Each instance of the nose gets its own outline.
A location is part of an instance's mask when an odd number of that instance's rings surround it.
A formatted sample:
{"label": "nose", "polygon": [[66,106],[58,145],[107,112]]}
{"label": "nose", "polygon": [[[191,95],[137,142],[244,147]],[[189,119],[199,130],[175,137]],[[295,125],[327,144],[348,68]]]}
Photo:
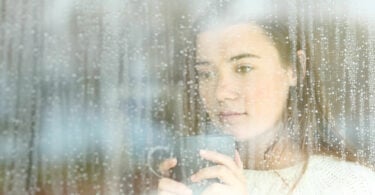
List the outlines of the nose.
{"label": "nose", "polygon": [[239,93],[235,79],[233,76],[234,75],[220,73],[222,74],[218,74],[217,81],[216,89],[215,93],[217,101],[222,102],[229,100],[233,100],[239,97]]}

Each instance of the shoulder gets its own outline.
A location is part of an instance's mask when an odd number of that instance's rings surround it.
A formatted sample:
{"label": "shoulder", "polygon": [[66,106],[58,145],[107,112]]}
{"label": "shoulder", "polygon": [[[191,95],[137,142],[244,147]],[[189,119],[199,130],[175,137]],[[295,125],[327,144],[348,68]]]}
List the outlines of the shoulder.
{"label": "shoulder", "polygon": [[301,185],[316,187],[319,187],[319,190],[324,194],[341,192],[345,194],[375,194],[375,172],[368,168],[359,164],[353,162],[349,162],[337,159],[333,157],[314,155],[309,158],[308,165],[306,169],[305,175],[301,181]]}

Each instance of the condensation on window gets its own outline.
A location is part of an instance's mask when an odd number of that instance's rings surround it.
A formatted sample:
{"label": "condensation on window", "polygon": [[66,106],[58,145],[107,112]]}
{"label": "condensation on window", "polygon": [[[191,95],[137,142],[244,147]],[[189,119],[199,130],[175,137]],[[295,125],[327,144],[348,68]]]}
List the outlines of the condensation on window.
{"label": "condensation on window", "polygon": [[[217,92],[202,96],[202,75],[210,81],[224,77],[217,68],[211,73],[196,74],[197,53],[202,50],[196,42],[196,35],[205,30],[205,21],[220,28],[220,23],[242,21],[242,17],[267,23],[284,16],[287,36],[284,41],[291,45],[291,52],[287,59],[294,64],[291,70],[296,74],[298,63],[297,47],[308,50],[306,61],[313,64],[300,78],[309,77],[311,81],[303,93],[311,95],[300,108],[295,104],[290,104],[286,110],[300,109],[310,113],[322,111],[313,105],[315,101],[324,102],[325,121],[308,118],[300,119],[317,121],[317,126],[326,122],[326,127],[336,130],[343,139],[327,136],[328,149],[337,145],[343,161],[347,158],[346,146],[350,146],[355,161],[371,168],[375,165],[375,61],[375,4],[370,1],[318,1],[312,0],[274,1],[235,1],[223,0],[211,1],[155,0],[151,1],[125,0],[92,1],[86,0],[54,0],[42,1],[0,0],[0,194],[156,194],[160,175],[153,164],[174,156],[170,150],[181,136],[220,133],[209,110],[211,105],[204,103],[206,98],[217,96]],[[321,135],[313,126],[304,126],[305,131],[291,133],[297,140],[313,136],[304,143],[308,151],[319,151]],[[221,84],[205,85],[210,92],[215,91]],[[253,78],[246,87],[261,86]],[[225,14],[234,16],[229,21],[219,20]],[[318,77],[311,77],[313,69],[318,71]],[[308,91],[317,86],[321,87],[321,91]],[[219,117],[224,118],[231,114],[220,113]],[[295,112],[292,118],[298,118],[301,113]],[[160,149],[164,154],[150,153]],[[298,87],[305,84],[301,81],[296,81]],[[244,75],[235,77],[243,79]],[[248,71],[242,68],[237,71]]]}

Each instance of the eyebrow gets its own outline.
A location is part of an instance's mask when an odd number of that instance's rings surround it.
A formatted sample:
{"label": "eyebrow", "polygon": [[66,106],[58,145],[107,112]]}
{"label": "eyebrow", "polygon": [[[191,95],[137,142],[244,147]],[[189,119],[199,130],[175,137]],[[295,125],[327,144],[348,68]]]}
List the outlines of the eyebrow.
{"label": "eyebrow", "polygon": [[[244,53],[231,57],[228,61],[230,62],[239,60],[245,58],[260,58],[260,56],[254,54],[248,53]],[[199,61],[194,64],[195,66],[204,65],[210,65],[210,62],[208,61]]]}
{"label": "eyebrow", "polygon": [[196,66],[204,65],[208,65],[211,64],[207,61],[201,61],[197,62],[193,65]]}
{"label": "eyebrow", "polygon": [[248,53],[243,53],[238,55],[237,55],[230,58],[229,61],[234,61],[239,60],[245,58],[260,58],[260,56],[254,54]]}

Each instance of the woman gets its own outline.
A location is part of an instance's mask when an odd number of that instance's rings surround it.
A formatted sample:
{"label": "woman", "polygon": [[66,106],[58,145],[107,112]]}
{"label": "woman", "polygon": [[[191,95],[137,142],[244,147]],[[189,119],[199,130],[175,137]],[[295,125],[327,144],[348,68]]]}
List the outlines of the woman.
{"label": "woman", "polygon": [[[212,151],[200,151],[201,157],[217,164],[217,166],[203,168],[189,178],[194,182],[212,178],[219,178],[221,182],[210,185],[202,194],[330,194],[334,193],[355,194],[368,194],[375,193],[375,174],[368,168],[349,162],[355,160],[354,156],[328,122],[328,117],[317,74],[307,56],[309,48],[301,34],[295,33],[298,39],[291,39],[288,28],[283,27],[283,20],[279,18],[268,22],[260,21],[236,20],[202,28],[196,38],[195,70],[198,76],[198,81],[200,100],[212,124],[236,138],[238,150],[234,159]],[[158,186],[159,194],[191,194],[192,190],[183,184],[166,177],[161,179]],[[170,159],[161,164],[160,169],[165,175],[178,163],[175,159]],[[339,157],[348,161],[338,161]]]}

